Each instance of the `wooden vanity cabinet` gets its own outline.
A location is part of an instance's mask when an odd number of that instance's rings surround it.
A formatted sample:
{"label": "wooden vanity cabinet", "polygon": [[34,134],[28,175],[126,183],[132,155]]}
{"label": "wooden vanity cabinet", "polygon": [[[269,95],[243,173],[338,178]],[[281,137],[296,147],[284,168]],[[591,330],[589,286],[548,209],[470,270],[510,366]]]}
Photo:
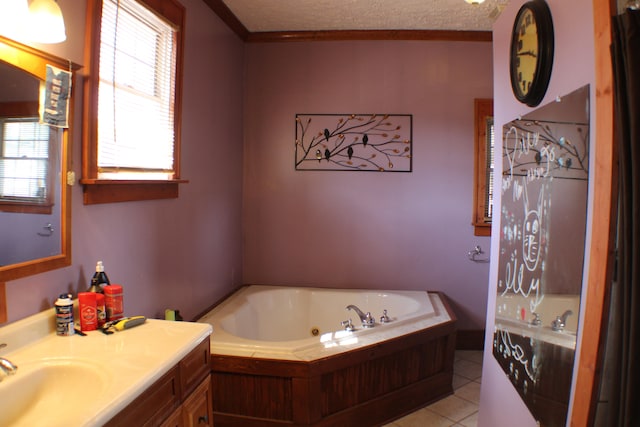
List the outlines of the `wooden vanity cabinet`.
{"label": "wooden vanity cabinet", "polygon": [[154,427],[158,426],[167,427],[202,427],[213,426],[210,369],[210,339],[207,337],[178,363],[123,410],[105,425],[109,427],[118,426],[127,427],[134,426]]}
{"label": "wooden vanity cabinet", "polygon": [[212,392],[210,376],[207,379],[203,380],[193,393],[185,400],[181,407],[182,423],[181,427],[213,427]]}

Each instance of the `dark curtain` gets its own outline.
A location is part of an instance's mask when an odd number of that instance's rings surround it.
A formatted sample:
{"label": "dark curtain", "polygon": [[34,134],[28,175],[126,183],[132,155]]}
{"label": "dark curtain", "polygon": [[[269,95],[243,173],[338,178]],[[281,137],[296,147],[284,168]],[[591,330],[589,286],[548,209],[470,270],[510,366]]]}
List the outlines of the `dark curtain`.
{"label": "dark curtain", "polygon": [[640,147],[640,10],[628,10],[623,14],[613,18],[613,43],[612,50],[615,92],[615,135],[619,161],[619,184],[617,244],[618,260],[614,287],[609,314],[609,346],[605,351],[605,376],[602,380],[611,382],[608,410],[608,426],[640,427]]}

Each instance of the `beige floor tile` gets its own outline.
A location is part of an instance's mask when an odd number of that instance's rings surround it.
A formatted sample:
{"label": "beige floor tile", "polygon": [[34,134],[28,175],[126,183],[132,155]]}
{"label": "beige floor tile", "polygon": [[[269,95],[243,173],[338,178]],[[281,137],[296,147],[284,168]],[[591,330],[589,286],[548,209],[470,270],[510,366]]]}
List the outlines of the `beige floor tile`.
{"label": "beige floor tile", "polygon": [[471,415],[460,421],[459,422],[458,424],[465,427],[477,427],[478,417],[478,412],[475,412],[475,413]]}
{"label": "beige floor tile", "polygon": [[471,380],[476,380],[480,378],[482,374],[482,364],[466,360],[458,360],[454,365],[454,374],[462,376]]}
{"label": "beige floor tile", "polygon": [[479,404],[480,398],[480,383],[472,381],[459,388],[454,391],[454,394],[459,397],[469,401],[476,404]]}
{"label": "beige floor tile", "polygon": [[454,390],[454,391],[472,381],[472,380],[469,379],[459,375],[454,374],[453,377],[452,382],[452,386]]}
{"label": "beige floor tile", "polygon": [[459,350],[455,352],[453,383],[454,395],[450,396],[384,426],[389,427],[477,427],[478,407],[482,369],[483,351],[473,351]]}
{"label": "beige floor tile", "polygon": [[443,399],[428,406],[427,409],[434,412],[455,422],[462,420],[477,411],[478,411],[478,405],[455,395],[451,395]]}
{"label": "beige floor tile", "polygon": [[394,421],[393,427],[450,427],[453,422],[449,419],[425,408],[423,408],[398,420]]}

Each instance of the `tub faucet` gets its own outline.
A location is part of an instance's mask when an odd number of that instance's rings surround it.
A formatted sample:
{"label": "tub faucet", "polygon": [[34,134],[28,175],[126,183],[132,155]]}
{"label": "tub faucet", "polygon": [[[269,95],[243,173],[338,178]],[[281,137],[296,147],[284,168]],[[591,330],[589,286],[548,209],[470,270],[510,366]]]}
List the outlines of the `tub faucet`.
{"label": "tub faucet", "polygon": [[357,306],[353,305],[349,305],[345,308],[348,310],[354,310],[358,315],[361,321],[364,328],[370,328],[375,326],[375,319],[371,314],[370,312],[364,313]]}
{"label": "tub faucet", "polygon": [[561,316],[557,316],[555,320],[553,321],[551,326],[553,331],[562,331],[566,325],[567,318],[568,316],[573,314],[574,313],[570,310],[566,310]]}

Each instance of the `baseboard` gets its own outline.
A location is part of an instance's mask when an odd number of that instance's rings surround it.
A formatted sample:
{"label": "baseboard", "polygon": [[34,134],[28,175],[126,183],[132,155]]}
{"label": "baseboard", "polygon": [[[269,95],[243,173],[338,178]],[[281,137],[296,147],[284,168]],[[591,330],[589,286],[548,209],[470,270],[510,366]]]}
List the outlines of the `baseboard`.
{"label": "baseboard", "polygon": [[485,330],[458,330],[456,337],[456,350],[483,350],[484,346],[485,334]]}

